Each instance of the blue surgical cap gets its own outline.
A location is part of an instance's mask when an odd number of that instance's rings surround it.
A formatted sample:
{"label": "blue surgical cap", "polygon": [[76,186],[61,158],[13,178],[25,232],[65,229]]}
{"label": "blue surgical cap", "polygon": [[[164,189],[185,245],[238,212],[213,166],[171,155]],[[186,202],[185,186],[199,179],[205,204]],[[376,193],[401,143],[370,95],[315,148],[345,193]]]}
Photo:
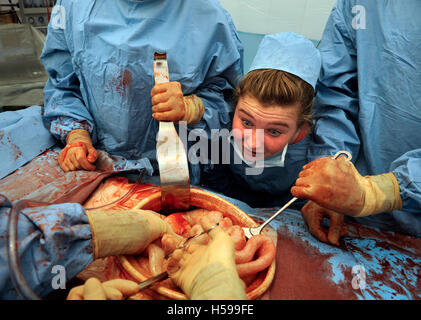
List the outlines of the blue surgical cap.
{"label": "blue surgical cap", "polygon": [[274,69],[284,71],[295,75],[308,83],[315,89],[317,80],[319,76],[321,65],[321,58],[320,53],[311,41],[300,35],[290,32],[284,32],[265,36],[262,40],[255,57],[252,63],[249,71],[260,69]]}

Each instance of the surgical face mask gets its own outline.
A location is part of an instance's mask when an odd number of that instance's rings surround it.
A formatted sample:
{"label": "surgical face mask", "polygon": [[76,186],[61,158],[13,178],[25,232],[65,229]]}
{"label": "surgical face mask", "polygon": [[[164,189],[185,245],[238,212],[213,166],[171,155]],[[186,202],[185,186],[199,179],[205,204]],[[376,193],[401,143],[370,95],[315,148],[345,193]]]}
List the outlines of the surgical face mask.
{"label": "surgical face mask", "polygon": [[285,158],[288,147],[287,143],[284,148],[279,152],[273,156],[268,158],[262,159],[258,159],[255,161],[249,161],[244,158],[241,149],[234,140],[233,137],[230,137],[230,141],[233,146],[235,152],[244,163],[251,167],[256,168],[282,167],[284,167]]}

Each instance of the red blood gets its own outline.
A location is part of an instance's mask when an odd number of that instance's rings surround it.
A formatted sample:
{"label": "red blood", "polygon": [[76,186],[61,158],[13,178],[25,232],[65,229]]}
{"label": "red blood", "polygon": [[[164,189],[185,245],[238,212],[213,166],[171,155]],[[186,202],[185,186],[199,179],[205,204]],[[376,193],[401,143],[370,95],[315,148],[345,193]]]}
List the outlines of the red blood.
{"label": "red blood", "polygon": [[[127,70],[123,70],[119,83],[116,86],[116,91],[122,96],[124,95],[127,89],[128,88],[129,88],[131,84],[132,78],[131,72]],[[113,78],[113,82],[117,82],[114,80]]]}
{"label": "red blood", "polygon": [[174,213],[166,217],[165,220],[169,225],[173,228],[174,232],[185,237],[187,237],[191,229],[191,227],[187,220],[182,216],[184,216],[186,212],[177,212],[179,213]]}
{"label": "red blood", "polygon": [[291,234],[286,227],[278,231],[278,242],[276,260],[276,276],[272,284],[270,294],[271,299],[276,300],[302,300],[318,300],[357,299],[356,292],[353,291],[350,278],[341,285],[332,281],[333,276],[332,267],[328,260],[333,255],[320,253],[316,248],[304,242],[298,237]]}

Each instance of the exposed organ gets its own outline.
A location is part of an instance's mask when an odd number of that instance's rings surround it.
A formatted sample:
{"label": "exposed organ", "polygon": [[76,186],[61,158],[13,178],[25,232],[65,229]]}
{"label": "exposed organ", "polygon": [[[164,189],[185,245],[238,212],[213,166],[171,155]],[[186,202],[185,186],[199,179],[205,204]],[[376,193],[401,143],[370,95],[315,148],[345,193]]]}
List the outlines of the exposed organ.
{"label": "exposed organ", "polygon": [[[269,237],[263,234],[253,237],[247,241],[241,226],[237,225],[231,218],[218,211],[195,209],[190,211],[175,213],[168,216],[161,216],[173,229],[175,233],[182,236],[178,238],[170,235],[165,235],[151,244],[141,255],[131,257],[130,262],[144,274],[154,275],[166,270],[167,264],[166,255],[174,251],[187,237],[201,233],[203,230],[200,224],[200,219],[204,216],[210,216],[212,221],[219,224],[231,237],[234,243],[237,269],[248,289],[253,287],[259,272],[268,268],[272,263],[275,257],[275,245]],[[131,194],[122,201],[105,208],[108,209],[127,210],[133,208],[142,199],[159,191],[159,187],[148,185],[141,185],[134,187],[123,177],[114,177],[108,179],[91,197],[84,205],[89,208],[104,206],[117,200],[131,190]],[[126,273],[112,274],[105,269],[106,275],[99,278],[108,279],[117,277],[130,278]],[[191,241],[201,244],[207,244],[210,238],[205,234]],[[171,280],[166,280],[164,284],[171,288],[175,288]],[[102,262],[109,265],[110,261],[106,258]]]}

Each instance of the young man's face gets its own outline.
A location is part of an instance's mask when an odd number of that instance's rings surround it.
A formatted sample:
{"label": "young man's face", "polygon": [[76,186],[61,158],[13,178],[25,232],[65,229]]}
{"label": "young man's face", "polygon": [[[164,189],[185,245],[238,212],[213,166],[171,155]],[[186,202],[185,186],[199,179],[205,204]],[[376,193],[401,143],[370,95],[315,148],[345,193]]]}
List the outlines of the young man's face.
{"label": "young man's face", "polygon": [[[298,123],[299,115],[299,105],[284,106],[274,105],[264,105],[253,97],[247,95],[240,98],[237,105],[233,120],[233,130],[234,136],[238,142],[242,140],[242,148],[243,156],[246,160],[251,161],[258,159],[268,158],[277,154],[284,148],[286,144],[293,144],[299,133]],[[256,129],[263,129],[263,134],[256,134]]]}

